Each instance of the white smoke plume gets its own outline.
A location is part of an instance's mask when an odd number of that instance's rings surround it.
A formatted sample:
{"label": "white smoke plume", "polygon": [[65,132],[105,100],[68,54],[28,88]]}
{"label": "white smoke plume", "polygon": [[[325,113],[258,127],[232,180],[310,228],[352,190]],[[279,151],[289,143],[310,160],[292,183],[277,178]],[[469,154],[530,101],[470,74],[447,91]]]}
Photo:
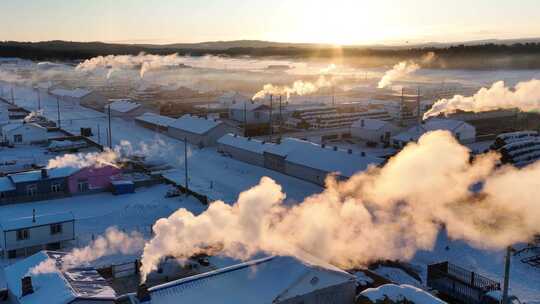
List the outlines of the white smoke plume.
{"label": "white smoke plume", "polygon": [[118,254],[133,254],[142,250],[145,243],[143,236],[137,232],[125,233],[119,230],[115,227],[108,228],[103,236],[98,236],[92,243],[85,247],[81,248],[76,248],[63,257],[59,268],[53,259],[47,259],[29,270],[29,274],[36,275],[62,270],[66,270],[88,264],[102,257]]}
{"label": "white smoke plume", "polygon": [[[437,235],[443,226],[451,238],[464,240],[477,247],[494,249],[530,239],[535,233],[539,233],[540,208],[537,199],[540,195],[540,188],[536,186],[540,177],[540,162],[521,170],[511,167],[496,168],[498,156],[490,153],[481,156],[471,163],[468,149],[457,142],[448,132],[436,131],[423,136],[418,143],[410,144],[381,168],[371,168],[343,182],[328,179],[326,190],[292,207],[284,205],[285,195],[278,184],[264,176],[258,185],[240,194],[237,202],[232,206],[220,201],[213,202],[205,212],[197,216],[184,209],[180,209],[167,218],[158,220],[153,227],[156,236],[144,247],[141,271],[143,278],[155,269],[163,256],[171,256],[184,259],[198,253],[220,254],[245,260],[258,252],[282,255],[292,255],[302,259],[305,252],[325,261],[345,268],[361,266],[380,259],[410,259],[418,249],[433,249]],[[482,180],[486,184],[480,195],[469,192],[470,185]]]}
{"label": "white smoke plume", "polygon": [[33,121],[41,119],[43,116],[43,110],[36,110],[38,111],[33,111],[28,114],[28,115],[24,117],[23,121],[27,123],[29,122],[33,122]]}
{"label": "white smoke plume", "polygon": [[267,84],[263,86],[263,89],[256,93],[253,97],[253,99],[260,99],[264,98],[269,95],[275,95],[273,96],[284,95],[288,101],[291,95],[297,95],[301,96],[314,93],[320,90],[321,88],[330,87],[332,86],[332,81],[323,76],[321,76],[314,82],[299,80],[295,81],[291,86],[278,86],[271,84]]}
{"label": "white smoke plume", "polygon": [[[391,70],[386,71],[381,79],[378,84],[378,88],[385,88],[391,85],[395,81],[403,78],[410,74],[414,73],[421,68],[421,65],[412,60],[400,62],[393,66]],[[423,56],[421,60],[420,59],[421,64],[428,64],[436,58],[436,54],[433,52],[429,52]]]}
{"label": "white smoke plume", "polygon": [[47,165],[47,169],[68,167],[77,168],[83,168],[93,166],[101,166],[105,164],[113,164],[117,163],[120,159],[120,155],[117,150],[112,150],[107,148],[102,152],[81,153],[73,154],[67,154],[50,159]]}
{"label": "white smoke plume", "polygon": [[522,111],[540,111],[540,80],[533,79],[528,81],[518,83],[513,89],[506,86],[504,82],[500,81],[493,83],[490,88],[482,88],[472,96],[467,97],[460,95],[456,95],[450,99],[443,99],[439,100],[433,105],[431,109],[424,114],[424,119],[442,114],[451,114],[457,112],[458,110],[470,112],[481,112],[502,109],[518,109]]}

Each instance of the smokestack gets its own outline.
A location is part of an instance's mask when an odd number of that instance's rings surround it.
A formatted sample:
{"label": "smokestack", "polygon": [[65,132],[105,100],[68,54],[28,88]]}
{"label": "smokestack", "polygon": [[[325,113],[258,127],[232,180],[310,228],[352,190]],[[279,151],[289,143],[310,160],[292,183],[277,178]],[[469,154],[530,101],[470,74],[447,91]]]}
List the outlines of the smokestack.
{"label": "smokestack", "polygon": [[48,178],[48,172],[46,168],[42,168],[41,171],[41,178],[44,179]]}
{"label": "smokestack", "polygon": [[144,284],[139,285],[137,290],[137,294],[136,295],[139,302],[149,302],[151,299],[150,293],[149,293],[147,285],[143,283]]}
{"label": "smokestack", "polygon": [[21,296],[23,297],[34,292],[32,284],[32,280],[31,276],[26,276],[21,279]]}

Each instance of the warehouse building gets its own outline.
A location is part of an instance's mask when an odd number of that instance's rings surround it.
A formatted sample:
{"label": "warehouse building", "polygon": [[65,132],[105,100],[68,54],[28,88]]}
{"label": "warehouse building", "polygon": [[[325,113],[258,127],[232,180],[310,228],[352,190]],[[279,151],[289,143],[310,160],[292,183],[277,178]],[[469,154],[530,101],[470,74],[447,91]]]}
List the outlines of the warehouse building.
{"label": "warehouse building", "polygon": [[235,133],[234,127],[228,125],[218,120],[210,119],[189,115],[184,115],[169,125],[167,132],[168,136],[182,140],[186,139],[190,143],[197,146],[202,147],[216,146],[219,138],[229,133]]}
{"label": "warehouse building", "polygon": [[237,134],[227,134],[218,140],[218,151],[237,160],[262,167],[264,167],[264,151],[269,147],[275,145],[275,144],[236,135]]}
{"label": "warehouse building", "polygon": [[149,112],[145,112],[145,113],[135,118],[135,122],[140,125],[146,128],[157,131],[162,132],[167,132],[169,125],[175,122],[175,119],[170,117],[157,114]]}
{"label": "warehouse building", "polygon": [[392,136],[396,135],[400,128],[388,121],[381,120],[377,119],[365,119],[363,118],[353,123],[351,127],[351,137],[364,141],[372,143],[381,143],[385,144],[390,142]]}
{"label": "warehouse building", "polygon": [[476,130],[474,126],[462,121],[449,119],[430,119],[428,121],[413,127],[392,137],[392,145],[397,148],[403,147],[410,142],[416,142],[421,136],[430,131],[443,130],[451,132],[456,139],[462,143],[471,143],[476,141]]}

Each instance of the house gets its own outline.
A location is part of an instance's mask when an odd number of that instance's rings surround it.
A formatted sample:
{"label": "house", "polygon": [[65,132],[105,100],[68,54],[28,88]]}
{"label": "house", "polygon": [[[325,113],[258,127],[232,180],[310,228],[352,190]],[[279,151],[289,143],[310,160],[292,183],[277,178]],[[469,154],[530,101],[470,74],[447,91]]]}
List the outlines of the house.
{"label": "house", "polygon": [[263,258],[251,261],[159,285],[138,293],[140,303],[154,304],[177,303],[210,303],[217,304],[240,303],[260,304],[275,303],[291,304],[296,303],[310,304],[323,303],[349,304],[354,303],[355,291],[355,277],[331,265],[325,267],[310,265],[291,257],[276,257]]}
{"label": "house", "polygon": [[245,101],[232,104],[229,108],[229,118],[233,120],[241,123],[245,123],[249,125],[268,124],[270,115],[270,107],[262,103],[246,102]]}
{"label": "house", "polygon": [[121,173],[121,169],[113,164],[99,164],[92,166],[83,168],[75,172],[67,177],[67,183],[70,195],[105,191],[111,188],[111,177]]}
{"label": "house", "polygon": [[29,201],[61,197],[69,195],[68,181],[68,177],[79,170],[79,168],[65,167],[63,168],[44,169],[12,174],[8,176],[14,185],[17,198],[15,199],[18,201]]}
{"label": "house", "polygon": [[400,128],[391,123],[392,122],[376,119],[366,119],[362,118],[353,123],[351,127],[351,133],[352,137],[359,139],[363,141],[374,143],[389,143],[392,136],[396,135]]}
{"label": "house", "polygon": [[264,167],[264,151],[270,146],[275,144],[262,141],[236,135],[237,134],[226,134],[218,140],[218,151],[237,160],[262,167]]}
{"label": "house", "polygon": [[[116,299],[116,293],[110,286],[106,280],[94,268],[88,267],[69,269],[62,268],[62,260],[67,253],[48,251],[41,251],[23,260],[17,262],[5,268],[8,293],[8,299],[11,303],[18,304],[45,303],[49,304],[86,303],[113,304]],[[31,274],[31,269],[47,261],[51,261],[53,270],[46,273]]]}
{"label": "house", "polygon": [[0,219],[0,228],[1,232],[0,239],[0,245],[2,249],[2,254],[4,258],[12,259],[18,257],[33,254],[43,249],[58,249],[63,247],[75,238],[74,230],[75,225],[75,221],[72,213],[69,212],[35,215],[35,209],[32,215],[18,218],[4,218]]}
{"label": "house", "polygon": [[182,140],[186,139],[190,143],[202,147],[215,146],[219,138],[226,134],[235,132],[234,128],[218,120],[210,119],[188,115],[184,115],[173,122],[168,128],[167,134],[172,137]]}
{"label": "house", "polygon": [[424,134],[431,131],[444,130],[451,132],[456,139],[463,143],[470,143],[476,141],[476,130],[474,126],[462,121],[449,119],[439,119],[435,118],[413,127],[392,137],[392,144],[397,148],[404,147],[407,143],[416,141]]}
{"label": "house", "polygon": [[166,132],[171,124],[175,122],[175,119],[170,117],[157,114],[150,112],[145,112],[145,113],[135,118],[135,122],[140,125],[146,128],[162,132]]}
{"label": "house", "polygon": [[119,117],[125,119],[132,119],[145,113],[150,111],[144,107],[140,103],[127,99],[110,99],[109,104],[104,106],[104,110],[107,115],[110,106],[110,112],[112,117]]}
{"label": "house", "polygon": [[49,91],[49,94],[61,101],[69,103],[73,105],[101,105],[105,103],[106,99],[98,92],[80,88],[74,89],[66,89],[58,88]]}
{"label": "house", "polygon": [[329,148],[324,145],[319,145],[309,142],[293,138],[284,138],[279,145],[271,146],[264,152],[265,163],[265,167],[320,185],[324,185],[327,175],[334,174],[340,179],[346,179],[357,173],[365,170],[371,165],[379,165],[383,163],[383,159],[369,155],[364,152],[354,154],[352,150],[343,151],[338,149],[337,147]]}
{"label": "house", "polygon": [[47,141],[48,137],[47,133],[47,129],[35,123],[11,123],[13,124],[8,124],[2,127],[2,136],[4,141],[11,144],[32,144],[43,143]]}

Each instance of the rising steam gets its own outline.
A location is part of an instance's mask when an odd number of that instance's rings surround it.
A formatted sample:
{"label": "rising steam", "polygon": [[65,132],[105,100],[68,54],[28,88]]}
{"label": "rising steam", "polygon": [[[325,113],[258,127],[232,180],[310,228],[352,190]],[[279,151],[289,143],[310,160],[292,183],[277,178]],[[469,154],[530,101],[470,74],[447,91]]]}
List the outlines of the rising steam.
{"label": "rising steam", "polygon": [[50,159],[47,166],[48,169],[57,168],[69,167],[76,168],[82,168],[94,166],[101,166],[105,164],[114,164],[121,158],[117,150],[112,150],[107,148],[102,152],[81,153],[75,154],[67,154]]}
{"label": "rising steam", "polygon": [[253,99],[260,99],[264,98],[269,95],[275,95],[273,96],[281,95],[285,96],[288,101],[291,95],[297,95],[301,96],[314,93],[320,90],[321,88],[330,87],[332,86],[332,82],[324,76],[320,76],[315,82],[311,82],[300,80],[296,81],[290,86],[278,86],[271,84],[267,84],[263,86],[263,89],[256,93],[253,97]]}
{"label": "rising steam", "polygon": [[[393,66],[391,70],[386,71],[381,79],[378,84],[378,88],[382,89],[387,87],[391,85],[395,81],[403,78],[410,74],[414,73],[421,68],[421,65],[412,60],[403,61]],[[421,62],[423,64],[428,64],[434,60],[436,56],[434,52],[430,52],[422,57]]]}
{"label": "rising steam", "polygon": [[[64,256],[60,265],[62,270],[66,270],[90,263],[102,257],[117,254],[132,254],[138,252],[144,248],[145,241],[141,234],[134,232],[128,234],[121,231],[114,227],[106,229],[105,235],[99,237],[88,246],[81,248],[77,248]],[[29,270],[29,274],[36,275],[53,272],[59,270],[54,259],[47,259]]]}
{"label": "rising steam", "polygon": [[466,97],[460,95],[456,95],[450,99],[442,99],[436,102],[429,111],[424,114],[424,119],[442,114],[451,114],[457,112],[458,110],[470,112],[480,112],[501,109],[518,109],[522,111],[540,111],[540,80],[533,79],[528,81],[518,83],[513,89],[506,87],[503,81],[499,81],[492,84],[491,88],[482,88],[472,96]]}
{"label": "rising steam", "polygon": [[[264,176],[258,185],[240,194],[237,202],[231,206],[219,201],[213,202],[205,212],[197,216],[184,209],[180,209],[167,218],[159,219],[153,227],[154,237],[144,248],[141,271],[143,279],[154,270],[165,255],[184,259],[198,253],[222,254],[245,260],[258,252],[282,255],[292,255],[302,259],[305,252],[325,261],[347,268],[363,265],[381,259],[410,259],[418,249],[433,249],[437,235],[443,226],[451,238],[462,239],[478,247],[494,249],[528,239],[539,232],[540,210],[537,199],[540,195],[537,183],[540,178],[540,162],[520,170],[513,167],[494,168],[499,156],[490,153],[481,156],[471,163],[468,149],[457,142],[448,132],[438,131],[426,134],[416,143],[410,144],[381,168],[371,168],[343,182],[328,179],[326,190],[292,207],[284,205],[285,195],[278,184]],[[481,195],[469,192],[470,185],[483,180],[485,185]]]}

